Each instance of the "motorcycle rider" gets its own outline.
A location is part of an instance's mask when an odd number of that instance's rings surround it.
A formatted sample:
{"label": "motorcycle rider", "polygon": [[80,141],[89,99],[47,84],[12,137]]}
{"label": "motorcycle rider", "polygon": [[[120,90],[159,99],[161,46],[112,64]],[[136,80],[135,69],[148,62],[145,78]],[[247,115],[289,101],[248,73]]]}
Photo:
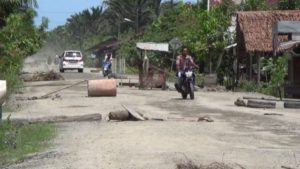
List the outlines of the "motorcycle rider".
{"label": "motorcycle rider", "polygon": [[112,62],[113,58],[112,59],[112,55],[113,54],[109,53],[105,55],[104,62]]}
{"label": "motorcycle rider", "polygon": [[175,89],[176,87],[177,91],[181,91],[181,88],[183,80],[183,74],[186,69],[199,68],[199,66],[195,64],[194,60],[193,59],[189,54],[189,51],[187,47],[183,47],[181,55],[177,56],[176,63],[176,70],[177,68],[176,78]]}
{"label": "motorcycle rider", "polygon": [[102,64],[102,69],[104,78],[106,76],[108,76],[110,78],[111,71],[111,67],[113,59],[112,55],[113,54],[109,53],[107,54],[106,54]]}

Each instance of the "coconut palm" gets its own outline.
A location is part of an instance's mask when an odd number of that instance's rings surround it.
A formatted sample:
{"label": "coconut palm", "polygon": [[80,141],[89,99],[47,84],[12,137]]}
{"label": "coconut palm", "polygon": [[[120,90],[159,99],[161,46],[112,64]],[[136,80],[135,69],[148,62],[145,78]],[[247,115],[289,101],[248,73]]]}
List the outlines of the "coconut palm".
{"label": "coconut palm", "polygon": [[108,6],[108,12],[114,16],[109,16],[110,19],[116,18],[118,21],[117,23],[122,21],[124,18],[128,18],[133,21],[136,32],[139,33],[148,25],[150,24],[157,15],[159,15],[159,11],[161,2],[161,0],[122,0],[124,1],[116,0],[107,0],[103,2]]}
{"label": "coconut palm", "polygon": [[0,2],[0,6],[7,6],[22,7],[26,7],[37,8],[38,6],[37,0],[1,0]]}

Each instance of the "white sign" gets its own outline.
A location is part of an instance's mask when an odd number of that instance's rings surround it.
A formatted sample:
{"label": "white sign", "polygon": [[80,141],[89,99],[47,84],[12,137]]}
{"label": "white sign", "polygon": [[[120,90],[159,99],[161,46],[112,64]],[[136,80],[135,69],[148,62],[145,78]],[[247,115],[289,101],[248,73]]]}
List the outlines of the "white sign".
{"label": "white sign", "polygon": [[155,51],[159,51],[168,52],[169,50],[169,44],[167,43],[159,43],[147,42],[145,43],[137,43],[137,48],[144,50]]}
{"label": "white sign", "polygon": [[4,96],[5,98],[7,88],[6,81],[4,80],[5,81],[1,80],[0,81],[0,107],[1,105],[4,101]]}

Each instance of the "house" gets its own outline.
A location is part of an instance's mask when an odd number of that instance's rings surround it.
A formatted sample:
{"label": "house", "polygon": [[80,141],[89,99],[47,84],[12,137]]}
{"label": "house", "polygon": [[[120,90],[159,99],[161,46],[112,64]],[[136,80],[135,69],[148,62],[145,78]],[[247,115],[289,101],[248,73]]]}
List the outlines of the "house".
{"label": "house", "polygon": [[[261,56],[265,56],[274,57],[274,55],[277,55],[286,51],[290,51],[299,44],[293,42],[293,39],[290,33],[279,33],[274,39],[274,24],[275,24],[281,21],[300,21],[300,10],[287,10],[285,11],[262,11],[240,12],[237,13],[237,55],[238,63],[247,63],[247,70],[248,78],[251,79],[253,78],[253,72],[252,67],[253,63],[257,63],[258,66],[257,81],[260,82],[260,65],[261,67],[260,58]],[[293,76],[294,80],[292,86],[297,88],[293,88],[293,92],[299,91],[300,95],[300,88],[297,87],[300,83],[298,79],[300,79],[300,74],[296,72]],[[293,63],[294,67],[293,70],[289,70],[289,81],[291,81],[292,73],[298,71],[299,64],[294,64],[299,62],[297,58],[290,63],[289,68]],[[296,93],[291,95],[297,95]]]}
{"label": "house", "polygon": [[89,49],[87,50],[92,51],[92,52],[100,62],[101,63],[102,59],[103,61],[105,55],[110,53],[111,54],[114,56],[116,56],[116,52],[119,47],[119,43],[117,39],[118,38],[110,38],[106,40],[99,43],[95,45]]}
{"label": "house", "polygon": [[105,57],[105,55],[111,54],[113,58],[112,68],[112,72],[115,74],[123,74],[125,70],[125,59],[124,59],[116,54],[117,50],[118,50],[120,45],[118,39],[113,37],[101,42],[98,44],[87,50],[93,51],[92,52],[96,57],[98,61],[98,65],[95,66],[100,67],[101,67],[101,64]]}
{"label": "house", "polygon": [[112,72],[116,74],[124,74],[125,70],[125,59],[124,59],[116,54],[116,53],[119,48],[119,42],[117,38],[110,38],[104,41],[103,41],[89,49],[88,50],[92,51],[92,52],[96,57],[98,61],[97,67],[101,67],[101,64],[105,57],[105,55],[111,54],[113,58],[112,68]]}
{"label": "house", "polygon": [[[288,53],[289,58],[288,59],[288,65],[289,63],[288,70],[288,79],[287,83],[285,87],[285,92],[288,96],[289,97],[300,98],[300,21],[293,21],[295,22],[287,21],[280,21],[276,23],[273,25],[274,47],[275,49],[284,47],[290,49]],[[286,35],[290,38],[288,42],[278,43],[278,35]],[[274,55],[276,55],[276,50],[274,50]]]}

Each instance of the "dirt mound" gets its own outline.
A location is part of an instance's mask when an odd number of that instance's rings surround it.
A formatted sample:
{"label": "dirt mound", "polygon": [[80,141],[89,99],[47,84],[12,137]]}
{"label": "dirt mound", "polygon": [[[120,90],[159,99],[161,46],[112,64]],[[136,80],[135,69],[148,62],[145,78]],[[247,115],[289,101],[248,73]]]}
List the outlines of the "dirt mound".
{"label": "dirt mound", "polygon": [[23,76],[23,80],[26,82],[39,81],[53,81],[64,80],[64,79],[60,74],[53,72],[55,71],[49,71],[51,72],[43,73],[38,73],[32,74],[25,76]]}

